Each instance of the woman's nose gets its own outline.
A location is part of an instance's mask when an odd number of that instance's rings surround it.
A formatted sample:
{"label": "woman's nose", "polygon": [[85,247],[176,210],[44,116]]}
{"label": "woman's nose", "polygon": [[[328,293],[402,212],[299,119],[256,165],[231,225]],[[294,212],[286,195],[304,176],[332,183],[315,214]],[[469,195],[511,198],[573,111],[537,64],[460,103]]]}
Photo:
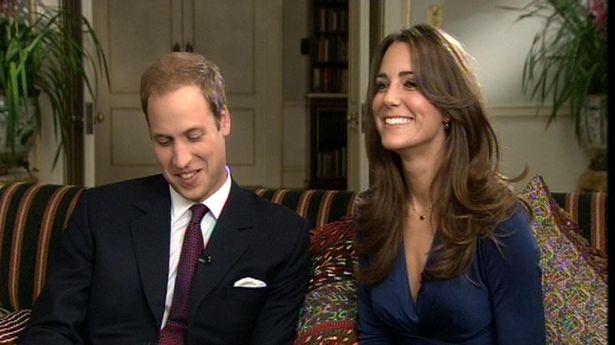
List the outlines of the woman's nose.
{"label": "woman's nose", "polygon": [[398,90],[398,88],[392,84],[387,90],[385,94],[384,101],[385,104],[390,107],[397,106],[400,104],[400,96]]}

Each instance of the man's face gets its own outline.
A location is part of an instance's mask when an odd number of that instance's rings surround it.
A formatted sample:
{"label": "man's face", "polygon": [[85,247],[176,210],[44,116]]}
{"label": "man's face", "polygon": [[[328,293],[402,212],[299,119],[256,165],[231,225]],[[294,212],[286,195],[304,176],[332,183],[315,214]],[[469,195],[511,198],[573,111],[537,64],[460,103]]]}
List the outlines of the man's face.
{"label": "man's face", "polygon": [[197,86],[188,85],[162,95],[154,94],[148,98],[148,113],[150,136],[154,146],[154,152],[161,169],[163,175],[173,188],[186,199],[199,202],[207,198],[220,188],[226,179],[226,172],[225,168],[226,160],[225,137],[229,135],[231,126],[230,116],[226,107],[222,112],[218,123],[201,91]]}

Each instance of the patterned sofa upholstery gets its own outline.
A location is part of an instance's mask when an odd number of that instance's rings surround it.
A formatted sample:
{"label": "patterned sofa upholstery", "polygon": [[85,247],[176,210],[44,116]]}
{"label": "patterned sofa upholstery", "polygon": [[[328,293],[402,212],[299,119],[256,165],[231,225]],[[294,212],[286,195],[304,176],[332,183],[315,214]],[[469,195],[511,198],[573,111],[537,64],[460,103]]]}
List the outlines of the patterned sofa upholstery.
{"label": "patterned sofa upholstery", "polygon": [[[354,297],[354,285],[352,268],[356,261],[352,245],[348,216],[352,214],[356,193],[348,191],[269,189],[258,188],[253,191],[259,195],[276,203],[285,205],[311,221],[314,227],[311,234],[314,271],[299,326],[297,344],[356,344],[355,322],[356,301]],[[0,187],[0,344],[13,344],[29,317],[29,309],[43,287],[50,255],[84,188],[80,186],[52,185],[14,183]],[[553,193],[554,198],[561,207],[568,210],[572,218],[582,227],[582,235],[598,250],[606,254],[606,193],[581,194],[569,193]]]}

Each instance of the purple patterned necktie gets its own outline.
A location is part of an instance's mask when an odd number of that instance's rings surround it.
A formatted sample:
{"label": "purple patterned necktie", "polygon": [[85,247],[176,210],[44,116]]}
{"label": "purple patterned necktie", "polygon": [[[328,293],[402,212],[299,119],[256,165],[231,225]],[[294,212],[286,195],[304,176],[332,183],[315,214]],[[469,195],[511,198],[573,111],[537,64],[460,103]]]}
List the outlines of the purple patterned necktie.
{"label": "purple patterned necktie", "polygon": [[208,208],[202,204],[196,204],[191,207],[192,213],[192,217],[185,233],[178,266],[174,292],[168,320],[166,324],[160,332],[159,345],[179,345],[186,344],[188,305],[191,289],[191,285],[198,261],[204,249],[203,238],[200,223],[204,215],[208,212]]}

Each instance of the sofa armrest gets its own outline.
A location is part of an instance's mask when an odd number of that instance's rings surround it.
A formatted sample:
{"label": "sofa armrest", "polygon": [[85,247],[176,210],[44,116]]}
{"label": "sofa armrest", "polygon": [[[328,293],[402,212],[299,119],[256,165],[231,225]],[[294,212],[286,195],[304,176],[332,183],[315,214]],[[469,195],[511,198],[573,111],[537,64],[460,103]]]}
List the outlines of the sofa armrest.
{"label": "sofa armrest", "polygon": [[44,285],[50,255],[75,206],[84,187],[19,183],[14,183],[0,187],[0,307],[13,311],[30,308]]}
{"label": "sofa armrest", "polygon": [[314,190],[292,189],[275,189],[257,188],[253,191],[258,195],[274,203],[283,205],[293,210],[299,215],[308,219],[314,228],[322,226],[327,223],[338,221],[345,217],[353,214],[357,196],[357,192],[336,190]]}
{"label": "sofa armrest", "polygon": [[588,240],[593,248],[597,249],[605,258],[608,254],[607,245],[608,218],[607,211],[608,193],[601,192],[585,193],[573,193],[551,192],[553,198],[557,201],[558,205],[568,213],[570,217],[579,227],[584,238]]}

